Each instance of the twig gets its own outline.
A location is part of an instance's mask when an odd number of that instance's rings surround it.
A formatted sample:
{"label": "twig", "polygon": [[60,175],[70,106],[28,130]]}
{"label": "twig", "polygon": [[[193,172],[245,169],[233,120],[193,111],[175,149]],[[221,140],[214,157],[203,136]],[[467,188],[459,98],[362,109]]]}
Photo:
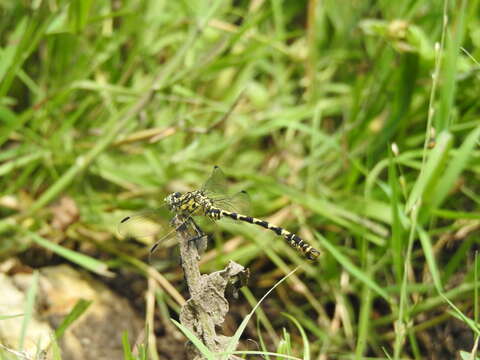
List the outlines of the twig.
{"label": "twig", "polygon": [[[189,329],[213,352],[225,352],[231,337],[216,334],[216,327],[222,324],[227,313],[229,306],[224,294],[227,287],[233,283],[237,283],[237,288],[246,284],[249,272],[243,266],[231,261],[225,269],[206,275],[201,274],[199,268],[199,253],[195,241],[205,236],[191,218],[186,219],[178,215],[171,221],[177,230],[177,236],[179,240],[180,252],[184,274],[191,297],[182,308],[180,315],[180,322]],[[188,351],[191,359],[203,359],[200,354],[190,343]],[[230,356],[231,360],[240,358],[234,356]]]}

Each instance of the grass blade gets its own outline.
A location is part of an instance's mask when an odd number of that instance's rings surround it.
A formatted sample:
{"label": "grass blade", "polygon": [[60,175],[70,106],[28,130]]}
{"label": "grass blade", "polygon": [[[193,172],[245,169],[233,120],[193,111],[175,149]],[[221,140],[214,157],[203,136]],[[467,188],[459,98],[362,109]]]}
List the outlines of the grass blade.
{"label": "grass blade", "polygon": [[390,242],[391,246],[390,250],[392,255],[393,265],[397,282],[400,283],[402,278],[403,270],[402,254],[403,244],[402,240],[404,236],[404,231],[400,217],[400,186],[398,182],[397,168],[394,160],[392,151],[390,148],[389,155],[389,161],[388,178],[391,191],[391,199],[390,203],[391,205],[392,221],[391,240]]}
{"label": "grass blade", "polygon": [[194,345],[206,359],[211,360],[215,360],[215,356],[214,353],[209,350],[203,343],[191,330],[184,326],[180,323],[173,319],[170,320],[184,333],[184,334]]}
{"label": "grass blade", "polygon": [[327,241],[324,237],[317,233],[316,236],[320,243],[322,247],[332,254],[333,257],[353,276],[370,288],[375,292],[386,300],[390,302],[390,298],[386,291],[385,291],[369,276],[358,267],[355,265],[344,255],[334,246]]}
{"label": "grass blade", "polygon": [[63,320],[60,324],[55,331],[55,335],[56,339],[60,339],[63,335],[69,326],[83,314],[88,308],[92,303],[92,301],[80,299],[69,313]]}
{"label": "grass blade", "polygon": [[430,151],[427,162],[426,163],[415,183],[408,199],[406,206],[406,211],[408,214],[419,200],[424,200],[421,202],[428,202],[429,197],[434,196],[433,192],[428,192],[429,189],[433,189],[433,187],[440,177],[440,173],[443,169],[443,165],[446,163],[448,156],[448,152],[453,141],[453,137],[450,133],[445,131],[438,136],[437,143],[434,149]]}
{"label": "grass blade", "polygon": [[19,344],[18,346],[20,350],[23,350],[25,340],[29,322],[32,318],[34,311],[35,305],[35,301],[38,290],[38,282],[39,276],[37,270],[33,274],[31,283],[27,293],[25,307],[24,320],[23,318],[22,326],[19,339]]}
{"label": "grass blade", "polygon": [[473,155],[473,151],[478,144],[480,133],[480,126],[479,126],[468,135],[458,150],[453,156],[433,192],[435,195],[432,199],[432,206],[436,208],[442,205],[443,202],[459,177],[462,172],[467,166]]}
{"label": "grass blade", "polygon": [[112,272],[108,270],[108,266],[104,263],[89,256],[79,253],[56,244],[49,241],[36,234],[31,232],[26,232],[32,240],[39,245],[46,248],[72,262],[88,270],[103,276],[111,277],[115,275]]}
{"label": "grass blade", "polygon": [[303,360],[309,360],[311,359],[310,354],[310,348],[309,341],[304,329],[296,318],[286,313],[281,314],[291,320],[295,325],[299,331],[302,339],[303,345],[303,351],[304,355],[303,356]]}
{"label": "grass blade", "polygon": [[284,281],[292,275],[297,271],[298,267],[280,279],[271,289],[270,288],[267,292],[258,302],[247,316],[245,317],[240,325],[235,332],[230,341],[226,351],[227,357],[228,359],[228,355],[233,353],[239,341],[241,336],[247,325],[247,324],[257,309],[260,305],[272,291]]}
{"label": "grass blade", "polygon": [[420,226],[417,226],[417,233],[418,231],[420,241],[426,261],[436,288],[440,294],[443,290],[440,273],[435,260],[435,256],[431,242],[430,238],[426,232]]}
{"label": "grass blade", "polygon": [[15,315],[0,315],[0,321],[3,320],[17,317],[24,316],[24,314],[17,314]]}
{"label": "grass blade", "polygon": [[[467,0],[462,0],[459,7],[455,21],[456,25],[456,29],[452,32],[447,31],[447,39],[445,53],[445,61],[442,69],[443,83],[441,88],[440,101],[438,115],[435,119],[435,127],[438,132],[442,132],[449,129],[454,102],[457,84],[457,66],[461,51],[460,51],[464,36],[466,23],[465,21]],[[443,15],[448,17],[448,14]]]}
{"label": "grass blade", "polygon": [[124,331],[122,335],[122,344],[123,350],[124,360],[135,360],[135,358],[132,353],[128,338],[128,332],[126,331]]}

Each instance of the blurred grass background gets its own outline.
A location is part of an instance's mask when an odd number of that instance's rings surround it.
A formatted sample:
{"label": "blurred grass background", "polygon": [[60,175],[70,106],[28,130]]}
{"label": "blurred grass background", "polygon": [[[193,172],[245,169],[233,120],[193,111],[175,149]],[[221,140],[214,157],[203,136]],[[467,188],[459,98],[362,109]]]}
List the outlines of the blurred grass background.
{"label": "blurred grass background", "polygon": [[[244,294],[253,305],[272,285],[299,263],[302,268],[271,296],[261,319],[260,333],[275,347],[282,325],[291,329],[293,353],[300,357],[304,346],[297,329],[280,312],[293,314],[307,333],[312,358],[420,358],[450,359],[458,357],[460,350],[470,351],[480,332],[474,260],[479,241],[480,214],[479,205],[479,62],[480,26],[478,1],[279,1],[147,1],[129,0],[113,1],[0,1],[0,207],[0,258],[18,257],[33,268],[67,260],[99,274],[137,272],[147,278],[146,257],[150,243],[141,244],[117,236],[116,225],[123,216],[142,209],[159,207],[168,192],[199,188],[216,164],[221,166],[231,181],[233,190],[248,189],[252,199],[252,213],[292,230],[323,251],[318,262],[309,264],[283,242],[267,232],[247,225],[206,227],[213,238],[202,264],[204,272],[219,270],[231,259],[251,268],[251,284]],[[180,268],[170,248],[160,249],[155,267],[179,290],[183,289]],[[171,317],[178,310],[168,291],[164,294]],[[259,337],[253,324],[249,337]]]}

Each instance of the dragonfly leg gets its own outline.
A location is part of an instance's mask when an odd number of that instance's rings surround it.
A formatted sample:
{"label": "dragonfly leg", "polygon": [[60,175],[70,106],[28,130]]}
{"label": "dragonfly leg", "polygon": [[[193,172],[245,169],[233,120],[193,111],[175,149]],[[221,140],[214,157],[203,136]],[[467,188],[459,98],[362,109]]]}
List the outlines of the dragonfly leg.
{"label": "dragonfly leg", "polygon": [[192,242],[196,246],[199,253],[203,253],[206,250],[207,246],[208,239],[208,235],[204,233],[203,232],[193,218],[190,218],[190,223],[196,234],[197,235],[188,240],[189,247]]}

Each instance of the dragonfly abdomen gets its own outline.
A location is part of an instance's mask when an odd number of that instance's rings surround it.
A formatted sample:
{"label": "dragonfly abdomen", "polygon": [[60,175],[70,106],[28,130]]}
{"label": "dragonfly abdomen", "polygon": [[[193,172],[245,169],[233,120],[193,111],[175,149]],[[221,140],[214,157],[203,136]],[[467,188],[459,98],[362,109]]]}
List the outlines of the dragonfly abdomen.
{"label": "dragonfly abdomen", "polygon": [[297,235],[285,229],[272,224],[264,220],[263,220],[237,213],[223,210],[212,207],[208,210],[206,215],[216,220],[217,220],[223,217],[227,217],[257,225],[269,230],[273,231],[276,235],[284,237],[288,244],[292,247],[299,250],[310,260],[315,260],[319,255],[319,251],[312,247]]}

